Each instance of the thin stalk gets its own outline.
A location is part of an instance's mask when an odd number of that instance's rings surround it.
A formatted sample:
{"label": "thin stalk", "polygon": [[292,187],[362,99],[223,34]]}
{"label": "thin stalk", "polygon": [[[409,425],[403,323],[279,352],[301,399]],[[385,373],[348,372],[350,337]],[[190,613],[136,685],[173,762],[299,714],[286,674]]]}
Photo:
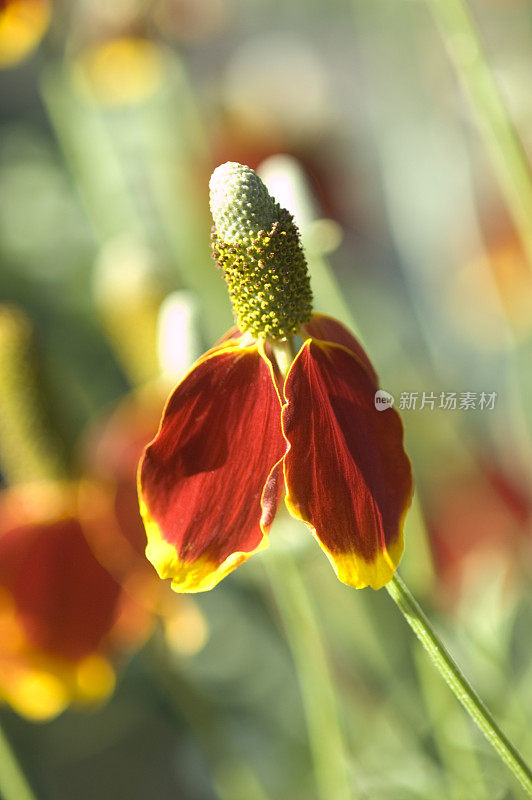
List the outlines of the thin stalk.
{"label": "thin stalk", "polygon": [[264,560],[297,672],[307,724],[318,792],[320,800],[352,800],[354,796],[349,777],[345,744],[338,715],[338,708],[335,693],[319,628],[311,602],[295,562],[288,551],[277,551],[272,546],[265,554]]}
{"label": "thin stalk", "polygon": [[475,800],[489,800],[485,784],[485,777],[480,766],[478,749],[473,746],[471,739],[474,732],[460,709],[456,707],[445,686],[440,680],[423,652],[416,648],[413,654],[420,687],[431,723],[432,736],[441,761],[442,775],[449,789],[448,797],[454,800],[463,800],[464,796],[475,797]]}
{"label": "thin stalk", "polygon": [[31,788],[18,761],[6,735],[0,724],[0,796],[5,800],[36,800],[36,797]]}
{"label": "thin stalk", "polygon": [[495,170],[509,209],[532,268],[532,174],[524,149],[513,125],[485,54],[480,35],[473,17],[465,0],[425,0],[437,22],[452,62],[469,99],[480,129],[488,145]]}
{"label": "thin stalk", "polygon": [[472,718],[528,794],[532,798],[532,772],[517,750],[501,730],[491,714],[469,683],[438,637],[421,608],[400,577],[396,573],[386,588],[451,690]]}
{"label": "thin stalk", "polygon": [[297,354],[297,349],[294,343],[293,337],[288,337],[287,339],[277,340],[271,343],[275,358],[282,374],[285,378]]}

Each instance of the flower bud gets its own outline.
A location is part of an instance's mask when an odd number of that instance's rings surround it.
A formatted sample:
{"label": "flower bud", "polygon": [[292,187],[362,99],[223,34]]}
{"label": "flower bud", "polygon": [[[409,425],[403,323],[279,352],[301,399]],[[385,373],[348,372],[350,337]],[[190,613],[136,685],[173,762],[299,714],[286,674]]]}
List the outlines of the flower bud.
{"label": "flower bud", "polygon": [[312,312],[312,297],[306,261],[302,249],[297,228],[291,215],[270,196],[266,187],[253,170],[238,163],[228,162],[215,169],[210,182],[210,194],[211,210],[214,222],[212,237],[213,256],[224,274],[237,323],[242,331],[248,331],[256,338],[281,339],[296,333],[301,325],[309,320]]}

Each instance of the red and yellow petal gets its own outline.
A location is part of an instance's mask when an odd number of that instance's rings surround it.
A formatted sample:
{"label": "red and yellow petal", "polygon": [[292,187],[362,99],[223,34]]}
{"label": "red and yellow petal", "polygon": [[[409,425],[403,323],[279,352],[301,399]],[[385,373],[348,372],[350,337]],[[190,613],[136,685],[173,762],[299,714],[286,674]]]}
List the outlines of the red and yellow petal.
{"label": "red and yellow petal", "polygon": [[368,357],[359,341],[352,335],[350,331],[337,320],[324,314],[314,314],[309,322],[302,325],[302,332],[314,339],[343,346],[352,352],[361,362],[374,382],[378,384],[378,377]]}
{"label": "red and yellow petal", "polygon": [[393,408],[377,411],[374,405],[375,383],[359,360],[343,346],[309,339],[304,344],[290,370],[285,383],[286,404],[283,409],[283,430],[290,447],[284,460],[288,507],[292,514],[306,522],[329,558],[340,580],[357,588],[369,585],[377,590],[391,579],[403,551],[402,524],[412,493],[411,467],[402,445],[403,433],[400,418]]}
{"label": "red and yellow petal", "polygon": [[167,404],[158,434],[147,448],[139,469],[139,496],[148,538],[147,555],[162,578],[171,578],[173,590],[180,592],[195,592],[211,589],[233,569],[267,544],[266,534],[279,503],[281,487],[278,464],[286,449],[280,422],[280,401],[272,380],[271,367],[255,346],[233,346],[210,352],[198,362],[175,390]]}

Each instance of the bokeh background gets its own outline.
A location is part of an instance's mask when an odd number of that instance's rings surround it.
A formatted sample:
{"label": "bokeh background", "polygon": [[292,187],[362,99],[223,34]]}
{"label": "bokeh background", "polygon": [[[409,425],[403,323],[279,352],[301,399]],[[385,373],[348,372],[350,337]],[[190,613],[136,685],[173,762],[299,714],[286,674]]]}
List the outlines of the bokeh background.
{"label": "bokeh background", "polygon": [[281,516],[272,532],[272,550],[251,560],[209,594],[175,596],[143,559],[143,534],[135,499],[135,462],[156,429],[165,395],[193,361],[231,325],[229,302],[209,250],[208,178],[215,166],[231,159],[258,169],[278,199],[297,215],[310,266],[317,309],[338,317],[359,334],[403,416],[418,491],[406,524],[406,549],[401,571],[483,698],[524,753],[532,756],[532,487],[532,180],[527,162],[532,150],[532,8],[528,0],[451,0],[291,0],[0,0],[0,449],[0,794],[5,800],[186,799],[194,800],[507,799],[524,796],[433,671],[386,592],[356,591],[340,584],[305,528]]}

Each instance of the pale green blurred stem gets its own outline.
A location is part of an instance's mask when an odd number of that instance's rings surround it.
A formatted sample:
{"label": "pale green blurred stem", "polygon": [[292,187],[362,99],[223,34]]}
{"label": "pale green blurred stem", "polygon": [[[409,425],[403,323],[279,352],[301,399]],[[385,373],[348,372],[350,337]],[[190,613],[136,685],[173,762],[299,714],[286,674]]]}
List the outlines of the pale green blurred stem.
{"label": "pale green blurred stem", "polygon": [[435,632],[421,608],[397,573],[396,573],[386,588],[444,679],[457,698],[529,795],[532,797],[532,772],[519,753],[505,735],[452,658]]}
{"label": "pale green blurred stem", "polygon": [[0,724],[0,796],[5,800],[37,800],[21,768],[4,731]]}
{"label": "pale green blurred stem", "polygon": [[[94,103],[83,102],[73,89],[67,74],[55,64],[46,70],[41,82],[41,94],[51,123],[75,181],[96,237],[101,244],[123,235],[148,244],[157,257],[165,259],[170,252],[182,287],[194,291],[199,298],[201,319],[207,341],[216,340],[231,321],[225,286],[209,257],[205,242],[209,231],[204,195],[200,192],[194,165],[201,170],[206,162],[207,138],[181,61],[175,56],[164,87],[150,99],[128,109],[115,109],[110,112]],[[146,198],[131,193],[131,186],[139,175],[147,188]],[[135,148],[135,159],[131,158],[131,147]]]}
{"label": "pale green blurred stem", "polygon": [[455,705],[445,686],[441,681],[422,651],[416,648],[413,654],[420,687],[431,722],[432,735],[441,760],[443,777],[449,789],[449,797],[453,800],[461,800],[466,796],[474,796],[476,800],[489,800],[482,770],[478,758],[477,750],[472,744],[470,737],[472,731],[467,719]]}
{"label": "pale green blurred stem", "polygon": [[66,74],[58,66],[52,65],[42,72],[40,89],[41,97],[59,145],[73,176],[95,236],[102,242],[120,234],[135,232],[138,237],[145,233],[145,227],[129,191],[119,160],[101,114],[95,106],[79,101],[73,93]]}
{"label": "pale green blurred stem", "polygon": [[295,665],[306,717],[319,797],[323,800],[352,800],[355,796],[350,785],[347,754],[339,719],[337,701],[317,620],[296,563],[288,551],[277,552],[273,546],[265,554],[264,560]]}
{"label": "pale green blurred stem", "polygon": [[486,140],[495,169],[510,212],[532,267],[532,175],[525,151],[513,126],[487,60],[473,16],[464,0],[425,0],[437,21],[452,62],[467,94],[481,131]]}

